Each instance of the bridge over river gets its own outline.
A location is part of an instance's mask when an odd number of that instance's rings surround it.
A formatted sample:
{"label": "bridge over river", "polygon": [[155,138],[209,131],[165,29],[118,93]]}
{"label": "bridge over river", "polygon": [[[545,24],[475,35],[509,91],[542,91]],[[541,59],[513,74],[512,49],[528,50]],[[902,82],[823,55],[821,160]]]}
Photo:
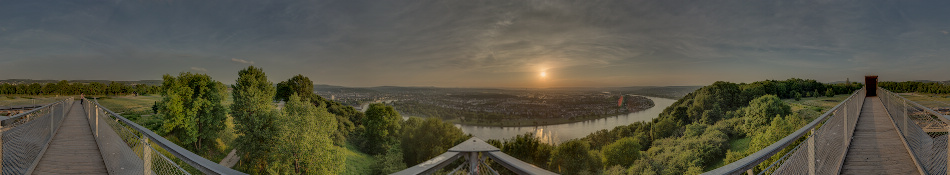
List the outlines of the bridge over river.
{"label": "bridge over river", "polygon": [[[948,144],[950,117],[872,84],[855,92],[845,100],[805,126],[779,141],[749,156],[704,174],[948,174]],[[184,169],[195,169],[204,174],[244,174],[201,157],[180,147],[147,129],[99,105],[96,101],[66,99],[8,117],[0,117],[2,174],[190,174]],[[518,174],[556,174],[509,156],[478,138],[472,138],[425,162],[394,174],[430,174],[440,172],[467,174],[498,174],[488,163],[492,162]]]}

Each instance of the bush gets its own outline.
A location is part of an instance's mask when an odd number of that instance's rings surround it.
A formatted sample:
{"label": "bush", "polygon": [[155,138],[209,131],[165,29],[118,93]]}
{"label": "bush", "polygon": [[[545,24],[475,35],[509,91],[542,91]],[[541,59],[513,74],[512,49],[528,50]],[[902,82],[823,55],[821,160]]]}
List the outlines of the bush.
{"label": "bush", "polygon": [[640,152],[641,146],[638,140],[630,137],[626,137],[604,147],[602,151],[604,156],[604,166],[627,166],[631,164],[640,157]]}

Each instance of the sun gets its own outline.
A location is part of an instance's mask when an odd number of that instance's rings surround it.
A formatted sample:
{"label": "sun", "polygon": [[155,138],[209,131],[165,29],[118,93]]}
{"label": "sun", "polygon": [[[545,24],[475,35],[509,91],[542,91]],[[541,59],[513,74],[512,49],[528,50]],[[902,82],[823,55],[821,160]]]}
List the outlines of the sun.
{"label": "sun", "polygon": [[546,72],[541,72],[540,75],[542,77],[546,77],[547,73],[546,75]]}

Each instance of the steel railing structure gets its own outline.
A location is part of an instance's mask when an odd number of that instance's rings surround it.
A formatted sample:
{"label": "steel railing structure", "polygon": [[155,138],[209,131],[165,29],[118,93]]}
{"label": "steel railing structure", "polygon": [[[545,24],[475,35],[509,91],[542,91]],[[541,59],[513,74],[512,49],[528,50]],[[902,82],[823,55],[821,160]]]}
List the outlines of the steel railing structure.
{"label": "steel railing structure", "polygon": [[929,108],[887,90],[879,88],[878,93],[887,111],[894,123],[903,141],[907,146],[907,148],[918,167],[925,174],[948,174],[948,169],[948,146],[947,146],[950,128],[947,127],[950,122],[950,116],[939,113]]}
{"label": "steel railing structure", "polygon": [[[864,102],[865,88],[855,91],[852,95],[811,122],[775,143],[748,156],[737,161],[705,173],[703,174],[839,174],[856,126],[858,117]],[[768,161],[772,162],[768,164],[764,164]]]}
{"label": "steel railing structure", "polygon": [[71,108],[73,101],[72,97],[66,99],[54,102],[32,110],[12,116],[2,118],[0,122],[0,144],[2,144],[2,150],[0,154],[2,174],[29,174],[34,170],[40,159],[47,149],[53,137]]}
{"label": "steel railing structure", "polygon": [[451,148],[446,152],[429,160],[401,171],[391,174],[394,175],[408,175],[431,174],[442,171],[444,167],[455,162],[460,159],[465,160],[446,174],[453,174],[459,173],[466,174],[499,174],[497,171],[491,168],[488,162],[491,160],[513,172],[518,174],[545,175],[552,175],[557,174],[519,160],[504,153],[497,148],[489,144],[478,138],[473,137]]}
{"label": "steel railing structure", "polygon": [[[84,99],[84,103],[88,120],[102,155],[108,171],[112,174],[144,174],[148,175],[155,174],[190,174],[181,166],[189,166],[205,174],[245,174],[206,159],[183,148],[153,132],[123,117],[100,105],[97,101]],[[177,164],[163,153],[166,153],[186,164],[184,165]]]}

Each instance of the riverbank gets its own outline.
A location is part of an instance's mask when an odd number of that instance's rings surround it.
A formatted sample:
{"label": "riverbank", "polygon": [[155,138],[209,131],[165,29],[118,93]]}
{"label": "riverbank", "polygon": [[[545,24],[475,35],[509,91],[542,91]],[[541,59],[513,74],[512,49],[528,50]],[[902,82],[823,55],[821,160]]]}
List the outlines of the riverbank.
{"label": "riverbank", "polygon": [[532,133],[544,143],[555,144],[561,143],[573,139],[582,138],[592,133],[605,129],[609,130],[619,126],[623,126],[642,121],[650,121],[658,116],[667,107],[673,104],[677,100],[673,99],[645,96],[654,102],[654,107],[644,110],[615,116],[589,120],[577,121],[570,123],[555,124],[538,126],[480,126],[460,124],[454,126],[461,128],[463,132],[485,140],[490,139],[500,140],[507,139],[526,133]]}
{"label": "riverbank", "polygon": [[[615,111],[608,113],[593,115],[589,115],[570,117],[542,118],[520,117],[499,117],[499,114],[480,114],[483,115],[496,115],[492,118],[466,118],[462,117],[446,120],[444,121],[459,125],[496,127],[521,127],[542,126],[563,124],[581,122],[625,115],[642,111],[656,107],[654,101],[649,98],[642,96],[631,96],[622,103],[622,107],[616,107]],[[407,114],[407,116],[413,116],[420,117],[418,115]],[[497,119],[499,118],[509,118],[507,119]]]}
{"label": "riverbank", "polygon": [[472,126],[495,127],[524,127],[543,126],[564,124],[582,122],[601,119],[611,117],[615,117],[643,111],[647,109],[655,107],[655,105],[651,105],[649,108],[641,109],[635,111],[631,111],[623,113],[609,114],[576,118],[564,118],[542,119],[527,118],[523,119],[516,120],[498,121],[499,122],[491,121],[486,122],[470,121],[464,121],[464,122],[459,119],[444,120],[454,124]]}

